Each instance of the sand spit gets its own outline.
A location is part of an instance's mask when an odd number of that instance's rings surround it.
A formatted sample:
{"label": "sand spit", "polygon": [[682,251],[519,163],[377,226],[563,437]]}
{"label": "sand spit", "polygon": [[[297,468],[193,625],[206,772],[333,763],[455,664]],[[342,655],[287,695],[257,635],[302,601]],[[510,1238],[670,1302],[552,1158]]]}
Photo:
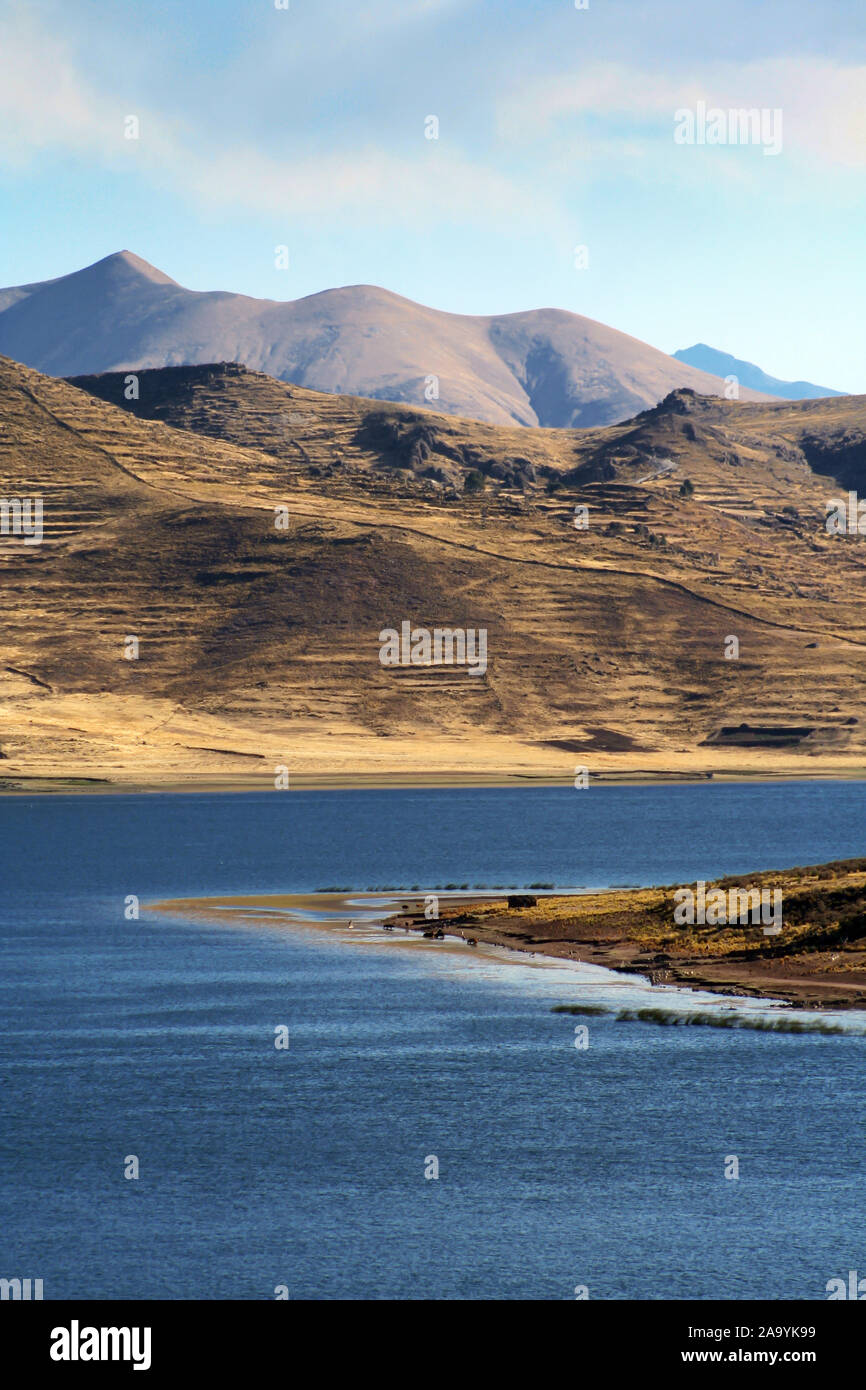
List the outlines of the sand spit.
{"label": "sand spit", "polygon": [[[152,904],[150,909],[193,919],[236,925],[286,927],[304,926],[357,932],[356,940],[381,939],[384,932],[402,941],[435,945],[436,949],[503,948],[640,977],[654,986],[702,991],[748,999],[781,1001],[800,1008],[823,1011],[866,1009],[866,860],[850,860],[715,881],[705,889],[753,888],[782,895],[783,913],[780,932],[766,935],[760,923],[682,926],[674,918],[676,886],[544,893],[395,890],[360,892],[336,889],[320,893],[180,899]],[[637,1021],[665,1022],[648,1016]]]}

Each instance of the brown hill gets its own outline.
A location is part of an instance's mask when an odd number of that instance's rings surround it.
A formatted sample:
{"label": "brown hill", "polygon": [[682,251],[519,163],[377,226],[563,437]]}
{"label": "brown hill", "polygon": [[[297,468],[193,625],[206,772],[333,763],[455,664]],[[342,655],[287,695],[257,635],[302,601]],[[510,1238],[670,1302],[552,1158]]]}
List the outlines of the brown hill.
{"label": "brown hill", "polygon": [[[858,432],[866,428],[866,398],[756,405],[710,401],[683,391],[625,424],[586,432],[506,429],[375,402],[312,393],[230,365],[141,373],[139,400],[118,405],[0,358],[0,440],[6,496],[44,498],[44,543],[0,537],[1,765],[9,784],[74,775],[135,783],[212,781],[273,787],[276,766],[317,782],[358,777],[573,777],[576,764],[602,772],[854,772],[864,767],[862,673],[866,636],[861,600],[866,552],[861,537],[827,535],[822,518],[836,482],[811,471],[809,457],[854,476]],[[456,666],[382,666],[378,633],[405,621],[416,627],[486,628],[490,661],[482,676]],[[89,389],[117,398],[118,379],[102,378]],[[139,659],[124,660],[125,638],[138,637]],[[275,507],[290,512],[289,531],[275,529]],[[589,529],[574,528],[576,506],[588,507]],[[740,641],[739,659],[724,659],[731,635]]]}
{"label": "brown hill", "polygon": [[0,290],[0,352],[42,371],[59,375],[203,363],[229,358],[307,388],[425,406],[435,399],[435,410],[504,425],[586,427],[625,419],[678,387],[723,393],[722,380],[619,331],[578,314],[551,308],[493,316],[469,316],[438,311],[376,286],[360,285],[331,289],[293,301],[262,300],[234,293],[191,291],[129,251],[120,251],[74,273],[46,282]]}

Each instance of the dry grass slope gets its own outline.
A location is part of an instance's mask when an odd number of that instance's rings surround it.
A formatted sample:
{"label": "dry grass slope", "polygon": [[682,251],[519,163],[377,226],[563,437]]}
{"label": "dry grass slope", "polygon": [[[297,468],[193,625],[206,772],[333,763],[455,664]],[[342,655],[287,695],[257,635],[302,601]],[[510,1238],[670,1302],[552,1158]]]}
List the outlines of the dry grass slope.
{"label": "dry grass slope", "polygon": [[[866,639],[862,600],[866,545],[859,537],[829,537],[823,526],[824,503],[840,488],[816,466],[856,481],[862,464],[866,398],[739,405],[679,392],[625,424],[584,431],[503,428],[375,401],[314,393],[229,364],[141,372],[139,401],[126,401],[120,374],[67,384],[0,358],[0,453],[5,496],[43,496],[46,538],[40,547],[1,537],[0,767],[8,783],[73,776],[137,783],[272,785],[276,763],[314,781],[365,778],[571,778],[578,762],[596,773],[855,773],[866,764],[861,688]],[[418,626],[487,627],[490,661],[483,678],[456,668],[382,668],[377,633],[405,619]],[[274,529],[275,506],[289,506],[290,529]],[[140,639],[139,660],[123,660],[127,635]],[[589,529],[574,529],[575,505],[588,507]],[[723,657],[728,636],[740,639],[739,661]]]}

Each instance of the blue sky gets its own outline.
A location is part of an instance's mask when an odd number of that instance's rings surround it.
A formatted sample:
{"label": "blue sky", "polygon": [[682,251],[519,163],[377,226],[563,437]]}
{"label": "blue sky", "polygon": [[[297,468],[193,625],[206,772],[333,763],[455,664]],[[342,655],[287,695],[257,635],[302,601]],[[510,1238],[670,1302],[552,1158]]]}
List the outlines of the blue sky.
{"label": "blue sky", "polygon": [[[187,286],[290,299],[339,284],[374,283],[454,313],[494,313],[553,305],[588,315],[670,351],[700,340],[754,361],[775,375],[866,393],[863,212],[866,200],[866,11],[861,0],[726,0],[590,0],[586,10],[564,0],[292,0],[285,11],[269,0],[74,0],[0,0],[0,283],[10,285],[65,274],[122,247],[135,251]],[[698,101],[722,109],[753,107],[782,110],[783,149],[768,156],[760,144],[676,144],[676,111],[696,110]],[[126,116],[139,117],[140,139],[124,139]],[[277,245],[289,246],[289,269],[274,267]],[[438,117],[439,139],[425,139],[425,121]],[[588,267],[575,266],[575,246],[587,247]]]}

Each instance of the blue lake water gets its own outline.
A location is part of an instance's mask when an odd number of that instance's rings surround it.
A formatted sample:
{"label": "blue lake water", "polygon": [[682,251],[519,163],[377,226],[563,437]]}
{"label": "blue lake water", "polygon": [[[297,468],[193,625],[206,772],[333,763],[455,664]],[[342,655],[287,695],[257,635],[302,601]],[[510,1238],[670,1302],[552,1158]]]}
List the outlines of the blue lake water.
{"label": "blue lake water", "polygon": [[[269,1298],[284,1284],[293,1298],[569,1298],[583,1284],[593,1298],[825,1298],[826,1280],[866,1266],[862,1223],[864,1038],[658,1027],[552,1014],[551,1005],[589,997],[593,985],[569,968],[425,946],[350,944],[323,931],[202,925],[155,914],[124,920],[124,899],[213,894],[464,884],[590,886],[682,881],[866,854],[866,787],[855,782],[775,785],[315,792],[230,796],[96,796],[0,799],[2,850],[0,1025],[0,1276],[43,1278],[46,1298]],[[642,986],[626,979],[606,986],[610,998],[628,1003]],[[274,1049],[274,1027],[289,1026],[290,1049]],[[574,1027],[589,1025],[589,1049],[574,1048]],[[139,1157],[139,1179],[123,1178],[126,1156]],[[726,1156],[739,1158],[739,1180],[724,1179]],[[434,1155],[440,1177],[424,1178]]]}

